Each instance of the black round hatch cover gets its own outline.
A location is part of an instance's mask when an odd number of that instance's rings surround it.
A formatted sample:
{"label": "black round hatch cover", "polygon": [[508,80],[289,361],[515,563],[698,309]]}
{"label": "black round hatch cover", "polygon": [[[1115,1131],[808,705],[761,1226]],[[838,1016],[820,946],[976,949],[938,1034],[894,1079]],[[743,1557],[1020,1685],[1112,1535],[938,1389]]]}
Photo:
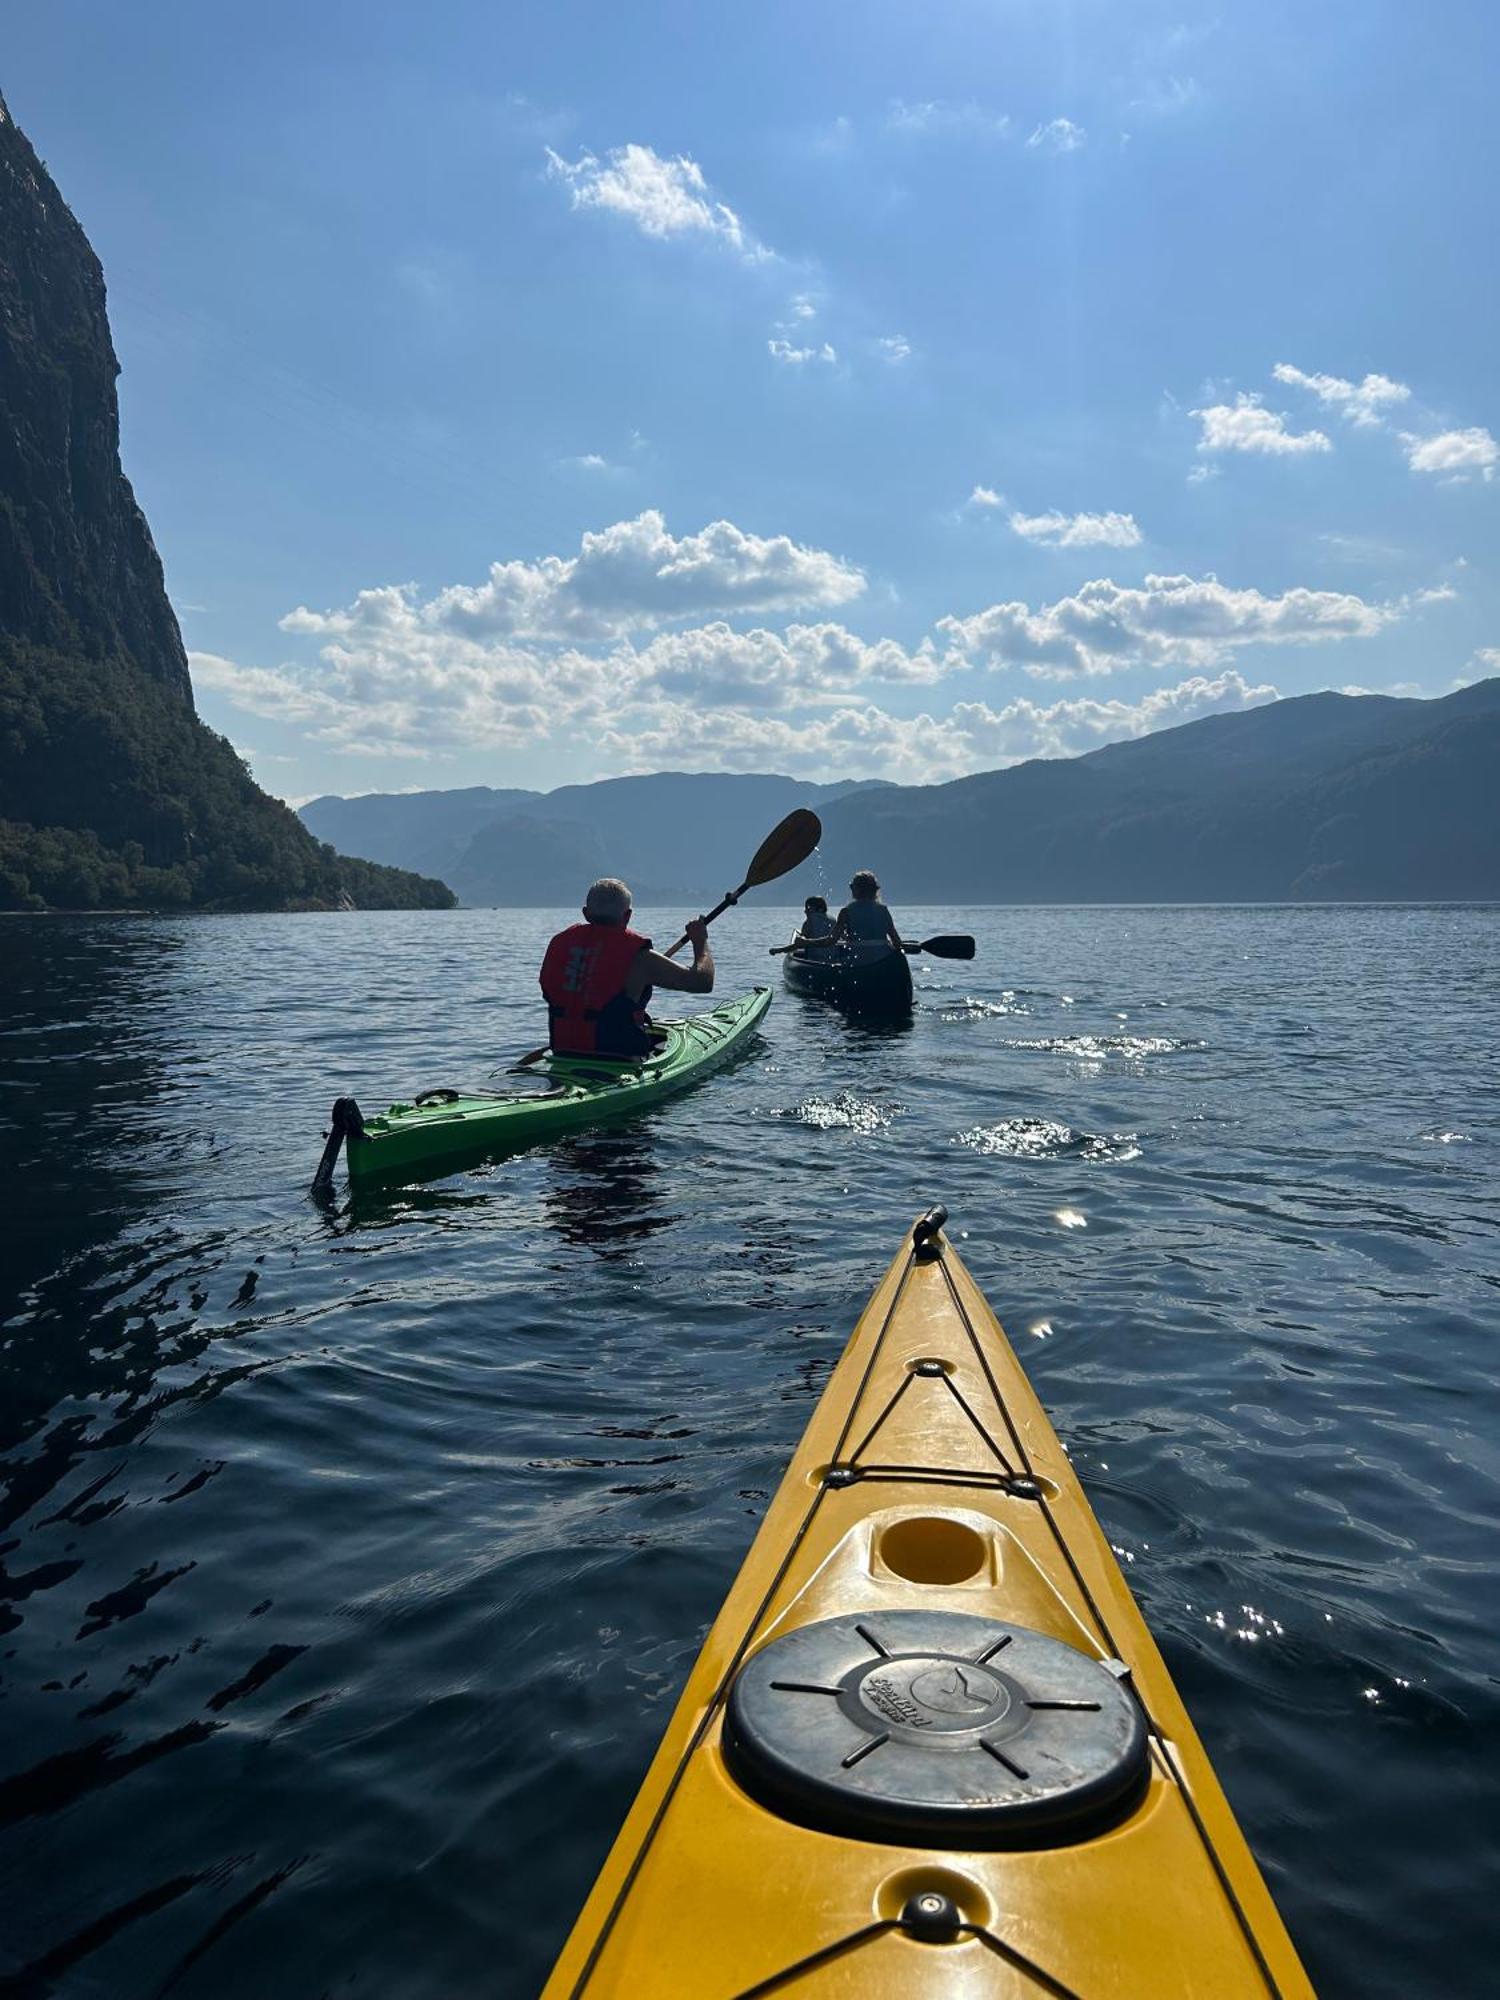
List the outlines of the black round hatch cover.
{"label": "black round hatch cover", "polygon": [[945,1846],[1061,1845],[1099,1832],[1131,1810],[1144,1789],[1149,1767],[1147,1733],[1138,1702],[1106,1666],[1068,1645],[1027,1628],[962,1613],[889,1610],[837,1617],[787,1632],[750,1657],[733,1682],[726,1710],[722,1744],[730,1771],[747,1792],[781,1814],[819,1829],[868,1839]]}

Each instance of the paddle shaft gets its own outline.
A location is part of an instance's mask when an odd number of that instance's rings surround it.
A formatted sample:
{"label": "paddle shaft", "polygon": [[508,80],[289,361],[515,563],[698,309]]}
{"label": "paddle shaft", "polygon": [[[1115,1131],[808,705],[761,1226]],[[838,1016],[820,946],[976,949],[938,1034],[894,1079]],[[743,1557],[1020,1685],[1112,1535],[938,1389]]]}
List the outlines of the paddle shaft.
{"label": "paddle shaft", "polygon": [[[725,911],[736,904],[744,893],[753,884],[746,882],[737,890],[728,894],[706,914],[703,920],[706,924],[711,923]],[[664,955],[669,958],[674,957],[689,940],[685,932]]]}

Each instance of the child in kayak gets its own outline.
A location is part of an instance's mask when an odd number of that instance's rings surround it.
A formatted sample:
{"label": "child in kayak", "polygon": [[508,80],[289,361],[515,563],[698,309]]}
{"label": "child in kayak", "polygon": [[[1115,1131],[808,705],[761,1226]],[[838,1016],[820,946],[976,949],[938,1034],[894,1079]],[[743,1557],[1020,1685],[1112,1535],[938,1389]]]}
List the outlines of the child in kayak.
{"label": "child in kayak", "polygon": [[799,931],[792,941],[793,945],[808,950],[816,949],[816,956],[826,956],[826,947],[833,939],[835,932],[834,920],[829,916],[826,898],[819,895],[810,895],[805,901],[803,921]]}
{"label": "child in kayak", "polygon": [[556,1053],[634,1057],[649,1053],[657,1044],[646,1009],[655,986],[674,991],[705,993],[713,991],[715,970],[704,918],[698,917],[684,925],[695,956],[689,968],[653,951],[652,940],[630,929],[633,908],[630,889],[616,878],[601,878],[590,886],[582,911],[584,922],[570,926],[549,941],[539,980],[548,1006],[550,1047]]}
{"label": "child in kayak", "polygon": [[904,947],[891,912],[881,899],[880,886],[875,875],[866,869],[855,873],[850,882],[851,900],[840,912],[834,932],[834,942],[859,944],[885,942],[898,951]]}

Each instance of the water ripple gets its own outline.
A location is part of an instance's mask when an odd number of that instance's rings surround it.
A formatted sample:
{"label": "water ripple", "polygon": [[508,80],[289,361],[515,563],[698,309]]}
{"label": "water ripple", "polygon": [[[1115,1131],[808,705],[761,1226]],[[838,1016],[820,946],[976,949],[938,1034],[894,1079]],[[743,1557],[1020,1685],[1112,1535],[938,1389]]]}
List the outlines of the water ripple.
{"label": "water ripple", "polygon": [[[885,1028],[778,1003],[748,1061],[643,1121],[423,1186],[316,1208],[303,1197],[335,1094],[381,1103],[423,1084],[482,1080],[538,1039],[533,968],[555,918],[541,911],[290,918],[5,921],[0,980],[0,1636],[0,1868],[7,1886],[6,1990],[144,2000],[246,2000],[350,1990],[405,2000],[469,1991],[534,1993],[639,1780],[685,1674],[871,1285],[913,1213],[939,1198],[1066,1440],[1325,1999],[1373,2000],[1492,1983],[1485,1882],[1500,1864],[1490,1792],[1500,1726],[1494,1667],[1500,1408],[1493,1358],[1500,1243],[1489,1164],[1500,1129],[1500,912],[1488,909],[900,911],[912,933],[973,932],[976,960],[923,966],[914,1019]],[[744,905],[715,928],[723,988],[763,979],[787,913]]]}
{"label": "water ripple", "polygon": [[1126,1162],[1142,1157],[1136,1133],[1083,1133],[1056,1121],[1040,1118],[1013,1118],[986,1127],[973,1127],[956,1135],[955,1143],[983,1155],[1003,1155],[1019,1159],[1074,1158],[1089,1162]]}

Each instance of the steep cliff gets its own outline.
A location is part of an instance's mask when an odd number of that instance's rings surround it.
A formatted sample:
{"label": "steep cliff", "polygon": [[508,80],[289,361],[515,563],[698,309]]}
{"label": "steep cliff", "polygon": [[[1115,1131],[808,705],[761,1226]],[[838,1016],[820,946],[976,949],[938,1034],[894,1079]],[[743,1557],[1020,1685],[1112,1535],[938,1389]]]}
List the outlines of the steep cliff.
{"label": "steep cliff", "polygon": [[441,905],[453,900],[441,883],[343,858],[309,835],[289,808],[261,792],[230,745],[195,715],[186,655],[151,534],[121,466],[114,352],[99,261],[42,163],[0,99],[0,908],[89,907],[142,903],[199,906]]}
{"label": "steep cliff", "polygon": [[0,98],[0,450],[0,603],[7,637],[96,656],[121,651],[186,706],[192,699],[186,656],[150,531],[121,467],[115,384],[119,369],[107,322],[103,273],[83,232]]}

